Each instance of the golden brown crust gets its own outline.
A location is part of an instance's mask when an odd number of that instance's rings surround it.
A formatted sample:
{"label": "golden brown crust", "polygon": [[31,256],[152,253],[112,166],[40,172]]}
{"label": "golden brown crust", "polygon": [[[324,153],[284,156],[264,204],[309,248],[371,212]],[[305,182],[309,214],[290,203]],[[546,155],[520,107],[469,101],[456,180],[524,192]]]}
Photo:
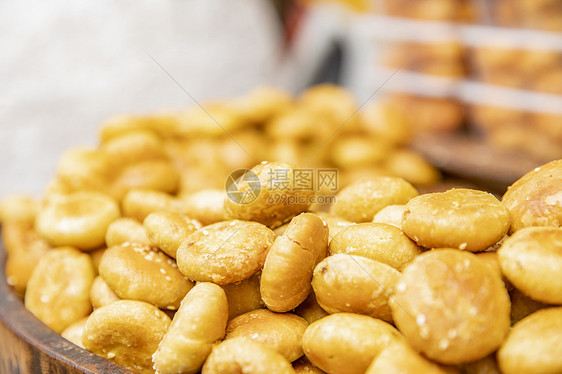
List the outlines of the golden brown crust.
{"label": "golden brown crust", "polygon": [[420,245],[429,248],[456,248],[473,252],[482,251],[502,239],[507,232],[510,222],[509,213],[493,195],[482,191],[467,189],[452,189],[445,192],[427,194],[416,197],[406,204],[406,209],[403,215],[402,228],[405,234]]}
{"label": "golden brown crust", "polygon": [[383,263],[359,256],[344,254],[336,254],[325,259],[315,268],[312,283],[318,304],[329,313],[348,312],[368,315],[372,317],[381,319],[387,322],[393,322],[389,304],[389,300],[400,274],[397,270]]}
{"label": "golden brown crust", "polygon": [[192,218],[197,220],[203,225],[209,225],[224,220],[224,205],[225,193],[223,190],[215,189],[205,189],[180,197],[180,199],[183,205],[183,213]]}
{"label": "golden brown crust", "polygon": [[270,310],[278,312],[285,312],[293,309],[306,299],[311,290],[311,281],[314,268],[325,256],[329,238],[327,225],[317,216],[311,213],[303,213],[292,219],[284,234],[276,239],[269,251],[262,272],[260,290],[263,301]]}
{"label": "golden brown crust", "polygon": [[393,151],[390,155],[385,154],[386,159],[385,168],[391,176],[393,175],[404,179],[416,186],[429,186],[438,182],[441,178],[439,171],[419,154],[411,150],[405,149]]}
{"label": "golden brown crust", "polygon": [[273,349],[261,343],[256,342],[246,338],[240,337],[226,340],[214,347],[203,367],[201,374],[237,374],[242,373],[265,374],[275,373],[282,374],[294,374],[294,370],[289,362],[279,353]]}
{"label": "golden brown crust", "polygon": [[372,222],[377,223],[383,223],[387,224],[392,225],[402,230],[402,217],[405,210],[406,205],[388,205],[375,214]]}
{"label": "golden brown crust", "polygon": [[395,288],[394,296],[390,303],[395,323],[411,345],[431,359],[444,364],[455,364],[482,358],[497,349],[507,334],[510,324],[510,306],[508,294],[498,273],[490,268],[473,254],[455,249],[437,249],[425,253],[419,256],[405,268]]}
{"label": "golden brown crust", "polygon": [[307,198],[312,195],[312,191],[299,189],[295,186],[294,169],[289,163],[277,161],[275,162],[264,162],[255,166],[251,170],[258,179],[254,182],[242,181],[237,181],[237,187],[239,192],[250,191],[255,188],[254,184],[259,180],[260,190],[255,200],[244,203],[237,203],[227,196],[224,201],[225,218],[260,222],[269,227],[274,228],[283,224],[296,215],[307,210],[310,205]]}
{"label": "golden brown crust", "polygon": [[146,217],[151,213],[161,211],[181,212],[182,209],[181,204],[175,197],[166,193],[160,191],[147,189],[131,189],[124,197],[122,202],[123,216],[135,219],[140,222],[143,222]]}
{"label": "golden brown crust", "polygon": [[418,255],[421,253],[421,249],[399,229],[393,226],[382,223],[360,223],[345,228],[332,238],[329,248],[329,253],[332,255],[342,253],[360,256],[381,262],[393,267],[398,270],[401,270]]}
{"label": "golden brown crust", "polygon": [[142,224],[136,220],[131,218],[119,218],[114,221],[108,226],[105,237],[105,240],[107,247],[124,244],[124,243],[129,242],[137,243],[143,245],[149,245],[151,244],[146,231]]}
{"label": "golden brown crust", "polygon": [[89,298],[89,293],[94,277],[93,267],[89,255],[68,246],[50,251],[42,257],[33,271],[28,284],[25,296],[25,306],[30,311],[40,320],[55,331],[59,333],[72,323],[88,315],[92,309]]}
{"label": "golden brown crust", "polygon": [[80,347],[83,348],[82,339],[83,333],[88,317],[85,317],[73,323],[66,328],[61,332],[61,336],[66,339]]}
{"label": "golden brown crust", "polygon": [[264,344],[276,350],[286,358],[291,363],[303,355],[302,342],[302,337],[308,325],[304,319],[292,313],[275,313],[265,309],[259,309],[241,315],[230,321],[227,326],[225,339],[232,339],[238,337],[244,337]]}
{"label": "golden brown crust", "polygon": [[310,361],[319,368],[327,372],[357,374],[363,374],[371,362],[381,351],[392,343],[403,338],[393,326],[378,319],[362,315],[347,313],[337,313],[316,321],[307,328],[303,337],[303,347],[305,354]]}
{"label": "golden brown crust", "polygon": [[263,308],[265,306],[261,298],[260,289],[260,283],[261,271],[244,280],[221,286],[225,292],[228,302],[229,320],[247,312],[257,309]]}
{"label": "golden brown crust", "polygon": [[497,353],[498,363],[503,374],[517,374],[521,373],[538,374],[552,374],[562,372],[562,345],[560,341],[562,334],[562,307],[541,309],[523,319],[514,325],[508,336]]}
{"label": "golden brown crust", "polygon": [[553,304],[562,304],[562,277],[560,271],[562,267],[562,228],[546,227],[530,227],[518,231],[504,242],[498,251],[498,255],[502,271],[506,278],[518,289],[535,300]]}
{"label": "golden brown crust", "polygon": [[183,241],[192,233],[201,228],[201,224],[195,220],[175,212],[153,212],[146,217],[142,225],[146,229],[147,235],[152,245],[160,249],[170,257],[175,258],[177,250]]}
{"label": "golden brown crust", "polygon": [[198,283],[185,297],[169,328],[153,356],[154,367],[160,374],[169,374],[178,373],[193,374],[198,373],[211,350],[213,345],[224,337],[228,314],[228,305],[225,293],[219,286],[211,283]]}
{"label": "golden brown crust", "polygon": [[39,209],[39,202],[32,197],[23,195],[10,195],[3,197],[0,201],[0,223],[13,222],[20,222],[32,224],[34,223],[36,215]]}
{"label": "golden brown crust", "polygon": [[383,350],[371,363],[365,374],[415,374],[419,373],[428,374],[452,374],[459,372],[448,368],[446,369],[428,360],[410,347],[406,342],[398,342],[392,344]]}
{"label": "golden brown crust", "polygon": [[169,161],[163,160],[149,160],[136,163],[123,169],[114,181],[112,185],[112,189],[113,193],[116,197],[121,198],[126,195],[128,191],[135,189],[146,189],[164,192],[165,193],[174,193],[178,190],[180,181],[180,176],[178,171],[174,165]]}
{"label": "golden brown crust", "polygon": [[193,286],[193,283],[188,280],[181,274],[173,260],[157,249],[132,243],[127,243],[120,246],[116,246],[106,250],[101,259],[99,269],[100,275],[108,285],[120,298],[143,301],[153,304],[159,307],[174,310],[178,308],[182,299]]}
{"label": "golden brown crust", "polygon": [[59,198],[48,203],[39,211],[36,221],[36,231],[53,246],[73,246],[85,250],[90,250],[102,246],[105,242],[106,231],[111,222],[120,217],[120,211],[116,202],[108,196],[100,193],[84,192],[76,192]]}
{"label": "golden brown crust", "polygon": [[121,169],[139,162],[151,160],[166,160],[167,156],[162,139],[151,131],[143,130],[134,130],[108,140],[100,146],[100,151],[110,160],[113,168]]}
{"label": "golden brown crust", "polygon": [[560,187],[562,183],[562,160],[555,160],[529,172],[509,187],[502,199],[502,203],[510,212],[512,221],[510,231],[514,232],[526,227],[535,226],[547,226],[560,227],[562,222],[562,191]]}
{"label": "golden brown crust", "polygon": [[102,306],[110,304],[115,301],[121,300],[100,276],[97,276],[94,280],[91,287],[90,292],[90,301],[94,309],[98,308]]}
{"label": "golden brown crust", "polygon": [[295,309],[295,313],[304,319],[310,324],[328,315],[330,315],[318,304],[314,290],[312,290],[308,297]]}
{"label": "golden brown crust", "polygon": [[144,374],[153,374],[151,356],[156,350],[171,322],[169,317],[153,305],[141,301],[121,300],[95,310],[87,320],[83,334],[82,343],[87,350],[120,365],[124,366],[136,372]]}
{"label": "golden brown crust", "polygon": [[349,226],[353,224],[353,223],[347,220],[327,212],[317,211],[313,211],[313,213],[320,217],[327,225],[329,229],[329,234],[330,240],[342,230]]}
{"label": "golden brown crust", "polygon": [[386,206],[406,203],[418,194],[415,188],[403,179],[395,177],[381,177],[383,176],[355,183],[346,187],[339,192],[336,197],[336,201],[329,212],[352,222],[370,222],[376,213]]}
{"label": "golden brown crust", "polygon": [[218,223],[204,227],[192,234],[182,243],[177,252],[177,261],[180,271],[189,279],[195,281],[209,281],[220,285],[224,285],[241,281],[248,278],[262,269],[268,251],[276,236],[274,232],[260,223],[247,221],[233,220]]}
{"label": "golden brown crust", "polygon": [[33,228],[31,223],[20,221],[9,221],[2,223],[2,238],[4,246],[8,255],[5,266],[6,278],[7,283],[14,287],[17,293],[23,295],[33,271],[41,258],[45,254],[51,249],[46,240],[42,239]]}

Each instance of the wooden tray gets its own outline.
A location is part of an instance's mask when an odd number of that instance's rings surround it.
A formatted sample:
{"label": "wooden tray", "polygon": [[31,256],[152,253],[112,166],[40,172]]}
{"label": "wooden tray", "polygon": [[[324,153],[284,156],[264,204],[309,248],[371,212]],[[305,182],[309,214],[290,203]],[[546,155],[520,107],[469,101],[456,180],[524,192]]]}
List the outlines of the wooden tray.
{"label": "wooden tray", "polygon": [[3,246],[0,242],[0,374],[33,373],[60,374],[77,373],[97,374],[105,373],[129,374],[133,372],[91,353],[71,343],[50,329],[29,312],[25,308],[22,301],[6,282],[5,271],[5,265],[6,255]]}

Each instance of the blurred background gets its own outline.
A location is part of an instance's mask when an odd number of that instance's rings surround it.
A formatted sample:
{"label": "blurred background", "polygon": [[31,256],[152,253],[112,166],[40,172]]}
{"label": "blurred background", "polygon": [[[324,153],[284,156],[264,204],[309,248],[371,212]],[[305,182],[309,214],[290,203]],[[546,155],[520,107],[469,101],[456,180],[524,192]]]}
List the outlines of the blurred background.
{"label": "blurred background", "polygon": [[[99,125],[114,115],[173,111],[176,115],[190,107],[221,108],[215,118],[224,118],[224,111],[268,98],[283,108],[228,136],[196,131],[188,141],[171,147],[184,170],[182,192],[221,184],[232,167],[248,167],[264,159],[284,159],[305,166],[338,167],[344,171],[342,181],[373,174],[398,174],[420,186],[437,182],[441,173],[486,184],[499,191],[532,167],[562,156],[562,0],[350,0],[346,1],[266,0],[147,1],[103,0],[91,4],[58,0],[49,2],[0,1],[0,159],[0,195],[17,192],[40,195],[55,172],[57,161],[67,148],[81,144],[97,146]],[[278,87],[279,92],[254,90],[260,86]],[[194,121],[200,114],[181,115],[184,122]],[[208,174],[192,171],[202,164],[209,169]],[[310,86],[323,83],[338,84],[307,90]],[[178,150],[187,147],[194,150],[187,155]],[[294,98],[288,106],[283,94]]]}

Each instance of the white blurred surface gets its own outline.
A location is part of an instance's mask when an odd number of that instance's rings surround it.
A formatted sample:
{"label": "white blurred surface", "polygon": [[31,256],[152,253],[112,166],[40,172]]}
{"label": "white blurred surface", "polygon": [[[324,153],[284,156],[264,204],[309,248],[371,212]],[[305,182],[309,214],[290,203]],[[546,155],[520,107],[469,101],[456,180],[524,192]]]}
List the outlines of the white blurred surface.
{"label": "white blurred surface", "polygon": [[179,108],[195,104],[149,56],[154,57],[198,101],[241,94],[262,83],[287,85],[280,68],[279,59],[281,44],[276,16],[265,0],[210,0],[158,1],[100,0],[92,3],[68,0],[40,1],[5,1],[0,3],[0,195],[17,192],[39,195],[53,173],[56,161],[64,150],[74,145],[95,145],[97,128],[100,122],[111,115],[129,112],[139,113],[170,108]]}

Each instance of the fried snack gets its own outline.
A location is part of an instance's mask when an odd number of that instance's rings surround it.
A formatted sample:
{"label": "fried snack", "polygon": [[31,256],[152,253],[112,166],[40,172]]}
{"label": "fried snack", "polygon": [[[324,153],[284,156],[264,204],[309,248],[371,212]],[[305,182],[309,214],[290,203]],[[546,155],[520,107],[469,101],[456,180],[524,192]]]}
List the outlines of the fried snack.
{"label": "fried snack", "polygon": [[270,121],[265,129],[268,135],[273,138],[280,141],[287,140],[294,144],[298,141],[303,141],[312,139],[318,137],[318,132],[317,119],[313,112],[302,106],[296,106],[289,109],[277,116]]}
{"label": "fried snack", "polygon": [[283,162],[263,162],[250,169],[253,174],[249,173],[243,174],[245,179],[236,181],[236,194],[252,197],[239,199],[232,196],[227,197],[224,202],[225,218],[253,221],[259,222],[269,227],[274,228],[286,222],[296,215],[307,210],[310,205],[307,198],[311,196],[312,191],[300,188],[295,184],[294,169],[291,165]]}
{"label": "fried snack", "polygon": [[273,349],[261,343],[256,342],[246,338],[240,337],[226,340],[214,347],[203,367],[201,373],[204,374],[234,374],[241,373],[264,374],[276,373],[281,374],[295,374],[294,370],[289,362],[279,353]]}
{"label": "fried snack", "polygon": [[527,296],[516,288],[512,288],[509,292],[511,301],[511,324],[513,325],[529,315],[541,309],[549,307],[549,305],[532,299]]}
{"label": "fried snack", "polygon": [[503,273],[508,280],[518,289],[535,300],[553,304],[562,304],[562,278],[561,274],[562,264],[562,228],[546,227],[530,227],[518,231],[504,242],[498,251],[499,262]]}
{"label": "fried snack", "polygon": [[24,195],[10,195],[3,197],[0,201],[0,223],[3,224],[7,222],[21,222],[33,224],[37,213],[39,209],[39,202],[32,197]]}
{"label": "fried snack", "polygon": [[304,333],[303,340],[303,348],[306,356],[315,366],[329,373],[363,374],[373,359],[379,355],[381,351],[392,343],[402,339],[400,333],[392,326],[378,319],[362,315],[347,313],[336,313],[321,319],[311,324]]}
{"label": "fried snack", "polygon": [[414,187],[403,179],[394,177],[384,177],[380,177],[355,183],[341,190],[336,197],[336,201],[332,206],[330,212],[338,216],[353,222],[368,222],[372,220],[375,214],[383,208],[389,205],[404,204],[419,194]]}
{"label": "fried snack", "polygon": [[392,322],[392,317],[389,305],[389,298],[393,291],[400,274],[397,270],[383,263],[367,258],[345,254],[335,254],[324,259],[314,270],[312,285],[319,305],[330,314],[341,312],[348,312],[368,315],[372,317],[381,319],[387,322]]}
{"label": "fried snack", "polygon": [[552,374],[562,372],[562,345],[559,340],[562,335],[562,307],[541,309],[515,324],[497,354],[498,364],[503,374],[517,374],[521,373],[538,374]]}
{"label": "fried snack", "polygon": [[282,236],[285,232],[289,225],[289,223],[286,223],[273,229],[274,233],[278,236]]}
{"label": "fried snack", "polygon": [[346,228],[333,237],[330,243],[329,250],[330,255],[342,253],[360,256],[375,260],[391,266],[400,271],[419,254],[421,253],[421,249],[399,229],[393,226],[382,223],[360,223]]}
{"label": "fried snack", "polygon": [[399,149],[401,150],[396,150],[389,154],[385,154],[385,161],[384,165],[389,174],[406,180],[416,186],[428,186],[437,183],[441,178],[439,171],[419,154],[413,151],[406,149]]}
{"label": "fried snack", "polygon": [[82,345],[90,352],[107,359],[119,365],[125,366],[135,372],[145,374],[153,374],[151,356],[157,349],[171,322],[169,317],[153,305],[141,301],[121,300],[95,310],[88,319],[82,337]]}
{"label": "fried snack", "polygon": [[329,315],[318,303],[313,290],[306,299],[295,309],[295,313],[299,316],[306,320],[308,324],[310,324],[320,319]]}
{"label": "fried snack", "polygon": [[99,264],[104,253],[107,248],[103,247],[89,252],[87,253],[90,255],[94,269],[94,273],[96,276],[99,275]]}
{"label": "fried snack", "polygon": [[491,269],[501,276],[503,276],[500,266],[498,257],[497,252],[480,252],[475,254],[478,258],[482,261]]}
{"label": "fried snack", "polygon": [[84,349],[82,342],[82,338],[85,327],[88,317],[85,317],[73,323],[66,328],[61,332],[61,336],[67,340]]}
{"label": "fried snack", "polygon": [[110,304],[116,301],[121,300],[103,279],[101,276],[97,276],[94,280],[91,287],[90,292],[90,302],[94,309]]}
{"label": "fried snack", "polygon": [[101,124],[99,132],[99,138],[102,143],[106,143],[115,138],[131,133],[142,131],[149,131],[163,138],[167,138],[177,136],[181,134],[182,125],[182,119],[180,113],[159,113],[150,115],[121,115],[112,117]]}
{"label": "fried snack", "polygon": [[222,288],[212,283],[198,283],[185,297],[170,326],[153,357],[154,367],[161,374],[183,373],[188,374],[198,373],[211,350],[213,345],[224,337],[228,314],[228,306],[226,296]]}
{"label": "fried snack", "polygon": [[261,297],[268,309],[277,312],[286,312],[295,308],[306,299],[311,290],[312,274],[316,265],[325,257],[329,237],[327,224],[319,217],[311,213],[302,213],[291,220],[283,235],[276,238],[267,255],[261,277],[260,289]]}
{"label": "fried snack", "polygon": [[129,242],[147,246],[151,244],[146,230],[141,223],[134,219],[130,218],[119,218],[114,221],[108,226],[105,237],[105,242],[108,247],[119,245]]}
{"label": "fried snack", "polygon": [[84,192],[77,192],[52,201],[42,208],[39,212],[36,219],[36,231],[53,246],[73,246],[85,250],[90,250],[104,245],[106,231],[110,223],[119,218],[120,214],[119,208],[116,202],[108,196],[100,193]]}
{"label": "fried snack", "polygon": [[154,160],[165,160],[168,158],[161,138],[153,132],[146,130],[135,130],[113,138],[102,144],[99,149],[111,162],[112,167],[119,170],[126,167],[143,161]]}
{"label": "fried snack", "polygon": [[91,310],[89,298],[89,293],[94,277],[92,262],[88,254],[82,253],[76,249],[67,247],[51,250],[43,256],[33,271],[28,283],[25,295],[25,306],[30,311],[40,320],[55,331],[59,333],[74,322],[88,315]]}
{"label": "fried snack", "polygon": [[195,220],[175,212],[167,212],[154,212],[148,215],[144,220],[143,225],[148,235],[151,244],[161,249],[165,253],[171,257],[176,258],[176,253],[178,248],[185,239],[194,232],[201,228],[201,224]]}
{"label": "fried snack", "polygon": [[183,205],[183,213],[189,217],[197,220],[203,225],[209,225],[224,220],[224,205],[225,193],[223,190],[215,189],[206,189],[186,195],[180,198]]}
{"label": "fried snack", "polygon": [[482,191],[467,189],[452,189],[445,192],[425,194],[415,198],[406,204],[406,209],[403,215],[402,228],[405,234],[411,238],[419,245],[429,248],[455,248],[472,252],[482,251],[502,239],[509,229],[510,219],[509,211],[492,195]]}
{"label": "fried snack", "polygon": [[441,249],[430,251],[420,255],[404,269],[390,303],[394,320],[397,326],[412,346],[431,359],[444,364],[455,364],[480,359],[497,349],[505,337],[510,327],[510,309],[509,296],[499,275],[479,259],[474,254],[453,249]]}
{"label": "fried snack", "polygon": [[[246,168],[250,168],[255,164],[255,160],[268,159],[270,148],[263,145],[270,140],[266,138],[264,133],[254,128],[252,128],[236,133],[236,141],[229,137],[225,137],[216,143],[216,151],[222,173],[218,174],[213,170],[211,171],[217,183],[215,188],[220,188],[224,198],[224,188],[225,176],[229,174],[232,170],[235,170],[241,167]],[[185,179],[184,184],[191,182]],[[205,189],[199,188],[199,191]],[[207,165],[204,160],[203,164]]]}
{"label": "fried snack", "polygon": [[404,145],[409,143],[412,137],[412,130],[411,125],[401,112],[402,109],[392,100],[383,98],[380,100],[375,100],[361,108],[357,114],[361,120],[361,127],[368,133],[393,145]]}
{"label": "fried snack", "polygon": [[230,107],[227,102],[216,101],[204,103],[204,108],[198,105],[190,107],[182,113],[183,120],[186,125],[182,129],[182,136],[184,138],[193,136],[214,138],[223,136],[225,132],[230,133],[241,130],[251,124],[236,108]]}
{"label": "fried snack", "polygon": [[299,359],[293,363],[293,370],[294,368],[296,374],[325,374],[325,372],[321,370],[311,363],[306,357],[307,356],[304,356]]}
{"label": "fried snack", "polygon": [[282,140],[280,139],[274,143],[268,151],[268,159],[272,161],[282,161],[291,164],[295,165],[300,163],[304,158],[307,150],[302,147],[301,143],[293,140]]}
{"label": "fried snack", "polygon": [[[350,185],[360,182],[378,178],[381,177],[388,177],[388,172],[384,170],[382,165],[371,165],[366,167],[339,170],[338,178],[338,183],[339,191],[346,188]],[[332,201],[335,203],[337,200]]]}
{"label": "fried snack", "polygon": [[260,223],[248,221],[232,220],[221,222],[207,226],[191,234],[180,246],[177,252],[177,263],[180,270],[187,278],[193,281],[211,282],[222,285],[238,282],[248,278],[262,269],[267,253],[275,238],[275,233]]}
{"label": "fried snack", "polygon": [[510,232],[514,232],[523,228],[533,226],[547,226],[560,227],[562,220],[562,194],[560,186],[562,183],[562,160],[555,160],[529,172],[509,187],[502,199],[503,205],[509,210],[511,217],[511,223]]}
{"label": "fried snack", "polygon": [[327,224],[330,240],[342,230],[347,227],[353,224],[353,223],[347,220],[327,212],[319,211],[314,211],[313,213],[320,217]]}
{"label": "fried snack", "polygon": [[98,192],[110,194],[110,183],[114,175],[114,170],[112,167],[111,160],[104,154],[98,150],[86,147],[75,147],[66,151],[61,157],[57,165],[55,173],[58,183],[63,186],[67,193],[82,191]]}
{"label": "fried snack", "polygon": [[2,238],[4,246],[8,255],[5,266],[6,276],[7,283],[14,287],[17,293],[23,295],[33,271],[42,256],[51,248],[45,240],[41,238],[33,228],[33,223],[22,221],[7,221],[2,223]]}
{"label": "fried snack", "polygon": [[391,144],[375,137],[371,138],[361,135],[350,135],[337,138],[331,148],[330,154],[332,163],[337,167],[344,169],[349,169],[380,164],[387,158],[391,148]]}
{"label": "fried snack", "polygon": [[302,342],[302,337],[308,325],[304,319],[292,313],[276,313],[272,312],[267,309],[258,309],[241,315],[231,320],[227,325],[225,340],[231,339],[239,337],[244,337],[264,344],[276,350],[286,358],[291,363],[303,355]]}
{"label": "fried snack", "polygon": [[159,191],[167,193],[174,193],[178,190],[180,182],[180,175],[178,171],[171,162],[164,160],[149,160],[136,163],[125,168],[116,178],[112,186],[114,195],[121,199],[129,191],[135,189],[143,189]]}
{"label": "fried snack", "polygon": [[[299,99],[299,105],[312,112],[316,118],[316,124],[319,117],[326,122],[326,127],[332,129],[328,135],[339,126],[345,123],[350,128],[354,128],[355,124],[360,121],[354,115],[357,110],[357,104],[355,98],[348,90],[333,84],[322,84],[308,88],[304,91]],[[318,126],[314,128],[318,131]]]}
{"label": "fried snack", "polygon": [[496,359],[496,354],[494,353],[487,356],[482,359],[463,364],[458,366],[461,370],[461,374],[502,374],[498,366]]}
{"label": "fried snack", "polygon": [[426,359],[404,342],[396,342],[384,349],[372,362],[369,366],[365,374],[387,374],[392,373],[415,374],[419,373],[428,374],[454,374],[459,372],[457,370],[442,367]]}
{"label": "fried snack", "polygon": [[133,243],[125,243],[125,244],[108,248],[102,256],[99,267],[99,274],[116,295],[123,299],[144,301],[165,309],[176,310],[184,297],[193,286],[193,283],[189,281],[181,274],[173,260],[157,249]]}
{"label": "fried snack", "polygon": [[171,195],[160,191],[152,190],[135,189],[128,192],[123,199],[122,203],[123,213],[124,217],[129,217],[141,222],[151,213],[159,211],[182,212],[181,202]]}
{"label": "fried snack", "polygon": [[372,222],[377,223],[383,223],[387,224],[392,225],[402,230],[402,217],[406,207],[405,205],[388,205],[375,214]]}
{"label": "fried snack", "polygon": [[242,281],[221,286],[224,289],[228,302],[229,320],[247,312],[264,307],[264,303],[261,298],[260,289],[260,282],[261,271]]}
{"label": "fried snack", "polygon": [[245,95],[237,99],[232,100],[229,105],[250,121],[256,123],[261,123],[284,111],[294,103],[290,93],[275,87],[267,86],[258,86]]}

